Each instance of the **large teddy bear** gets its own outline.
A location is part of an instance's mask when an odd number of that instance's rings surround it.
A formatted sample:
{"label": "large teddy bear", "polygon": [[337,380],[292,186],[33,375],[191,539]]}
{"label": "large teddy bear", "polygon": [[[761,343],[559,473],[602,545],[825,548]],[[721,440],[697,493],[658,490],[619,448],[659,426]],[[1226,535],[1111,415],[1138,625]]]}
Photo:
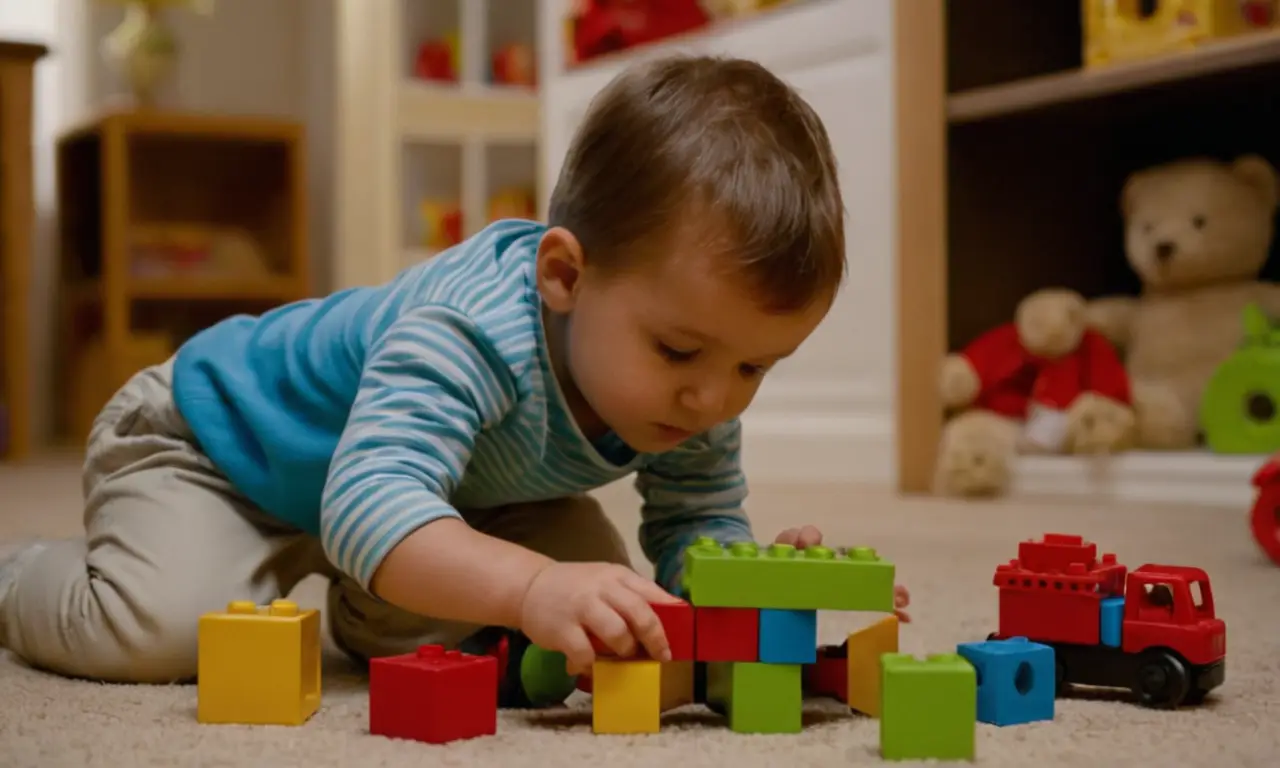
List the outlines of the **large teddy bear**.
{"label": "large teddy bear", "polygon": [[945,357],[940,374],[940,391],[944,406],[956,414],[944,425],[934,477],[935,493],[956,496],[987,496],[1001,494],[1009,486],[1011,463],[1018,452],[1055,453],[1103,453],[1123,449],[1132,438],[1133,422],[1128,378],[1112,345],[1098,332],[1085,326],[1085,300],[1075,291],[1047,288],[1021,300],[1013,321],[986,332],[962,349]]}
{"label": "large teddy bear", "polygon": [[1269,254],[1278,195],[1276,170],[1259,155],[1243,155],[1230,163],[1194,157],[1132,173],[1122,189],[1120,205],[1125,224],[1125,248],[1128,261],[1143,283],[1140,297],[1106,297],[1091,302],[1086,311],[1087,321],[1121,349],[1132,384],[1138,448],[1177,450],[1193,449],[1200,437],[1198,418],[1201,396],[1216,368],[1240,346],[1243,330],[1241,319],[1245,306],[1256,302],[1270,317],[1280,316],[1280,287],[1256,279]]}

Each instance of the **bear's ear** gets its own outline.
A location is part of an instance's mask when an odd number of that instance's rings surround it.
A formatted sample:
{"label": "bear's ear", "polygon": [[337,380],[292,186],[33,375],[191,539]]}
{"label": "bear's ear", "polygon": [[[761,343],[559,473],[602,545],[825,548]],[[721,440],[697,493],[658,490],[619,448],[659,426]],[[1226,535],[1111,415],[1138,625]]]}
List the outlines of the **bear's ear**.
{"label": "bear's ear", "polygon": [[1135,172],[1128,177],[1123,185],[1120,196],[1120,210],[1123,218],[1128,219],[1132,213],[1142,186],[1145,182],[1146,174],[1142,172]]}
{"label": "bear's ear", "polygon": [[1272,210],[1276,208],[1280,191],[1277,187],[1277,175],[1273,166],[1262,156],[1254,154],[1240,156],[1235,160],[1232,166],[1233,173],[1252,190],[1257,193],[1268,210]]}

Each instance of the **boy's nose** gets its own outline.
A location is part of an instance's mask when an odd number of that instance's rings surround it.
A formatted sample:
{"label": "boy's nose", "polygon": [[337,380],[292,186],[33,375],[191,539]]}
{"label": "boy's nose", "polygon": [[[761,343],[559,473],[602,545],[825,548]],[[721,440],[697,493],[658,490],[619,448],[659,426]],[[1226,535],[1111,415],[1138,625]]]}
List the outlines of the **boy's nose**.
{"label": "boy's nose", "polygon": [[723,408],[727,392],[725,387],[714,384],[706,384],[685,389],[680,404],[686,409],[701,416],[720,412]]}

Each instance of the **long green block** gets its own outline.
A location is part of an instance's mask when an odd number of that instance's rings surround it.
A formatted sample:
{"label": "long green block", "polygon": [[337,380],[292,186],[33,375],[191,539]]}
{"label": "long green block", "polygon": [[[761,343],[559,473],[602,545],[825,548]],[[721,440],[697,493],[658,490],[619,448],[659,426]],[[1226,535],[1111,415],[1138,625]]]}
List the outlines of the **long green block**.
{"label": "long green block", "polygon": [[708,662],[707,667],[707,696],[709,707],[727,716],[730,729],[737,733],[769,734],[798,733],[802,731],[803,681],[803,667],[799,664],[771,664],[755,662]]}
{"label": "long green block", "polygon": [[841,553],[824,546],[809,547],[801,550],[787,544],[774,544],[763,548],[753,542],[740,542],[725,546],[710,537],[702,537],[686,549],[682,579],[684,590],[694,606],[885,612],[893,612],[895,565],[881,558],[870,548],[854,548]]}
{"label": "long green block", "polygon": [[889,760],[973,760],[975,756],[977,709],[977,672],[969,661],[955,653],[931,655],[922,660],[908,654],[891,653],[881,655],[882,693],[882,708],[880,720],[880,746],[882,758]]}

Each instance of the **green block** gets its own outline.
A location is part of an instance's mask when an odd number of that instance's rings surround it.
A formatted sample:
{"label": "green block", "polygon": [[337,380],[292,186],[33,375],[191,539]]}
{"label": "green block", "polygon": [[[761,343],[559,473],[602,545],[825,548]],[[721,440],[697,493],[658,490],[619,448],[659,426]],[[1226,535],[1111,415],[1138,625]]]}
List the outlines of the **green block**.
{"label": "green block", "polygon": [[535,644],[530,644],[521,659],[520,666],[520,679],[526,697],[534,707],[544,707],[562,703],[576,690],[577,678],[567,673],[567,659],[563,653],[546,650]]}
{"label": "green block", "polygon": [[1207,445],[1212,452],[1222,454],[1268,454],[1280,450],[1280,332],[1272,328],[1269,320],[1256,305],[1248,305],[1244,312],[1244,342],[1214,372],[1204,391],[1200,404],[1199,420]]}
{"label": "green block", "polygon": [[802,732],[802,664],[770,664],[754,662],[708,662],[707,667],[707,698],[710,709],[726,714],[730,729],[737,733],[770,734]]}
{"label": "green block", "polygon": [[882,708],[880,720],[880,745],[882,758],[892,760],[973,760],[975,756],[977,709],[977,672],[969,661],[956,653],[932,654],[922,661],[909,654],[890,653],[881,655],[882,693]]}
{"label": "green block", "polygon": [[683,588],[694,606],[885,612],[894,611],[894,565],[880,558],[874,549],[862,547],[840,552],[821,546],[799,549],[787,544],[774,544],[763,548],[753,542],[734,543],[726,547],[710,537],[702,537],[685,550]]}

